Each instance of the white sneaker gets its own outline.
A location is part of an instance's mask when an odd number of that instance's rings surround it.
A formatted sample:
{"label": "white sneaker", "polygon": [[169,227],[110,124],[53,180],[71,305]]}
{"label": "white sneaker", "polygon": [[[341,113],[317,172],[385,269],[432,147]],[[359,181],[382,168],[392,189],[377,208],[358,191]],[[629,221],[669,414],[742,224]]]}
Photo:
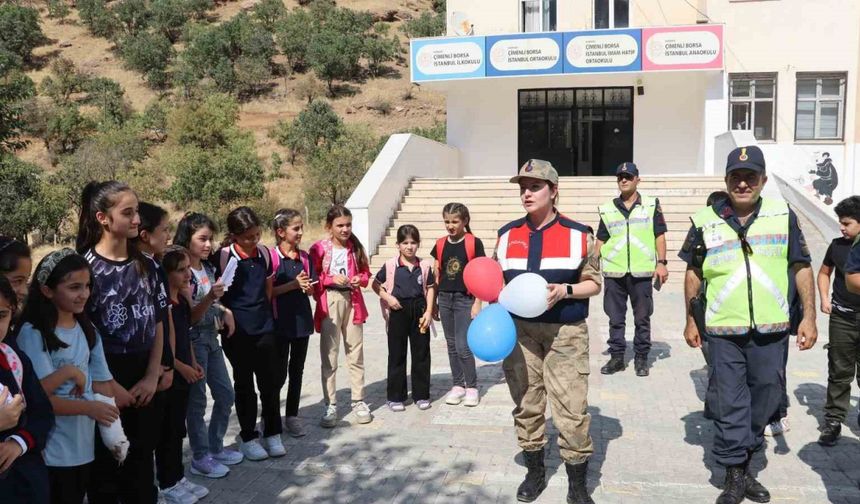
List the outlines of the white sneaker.
{"label": "white sneaker", "polygon": [[274,458],[281,457],[286,455],[286,451],[279,434],[278,434],[263,438],[261,443],[268,455]]}
{"label": "white sneaker", "polygon": [[356,417],[357,422],[360,424],[366,424],[371,422],[373,417],[367,404],[363,401],[356,401],[352,403],[352,410]]}
{"label": "white sneaker", "polygon": [[178,484],[160,491],[161,496],[167,504],[194,504],[197,502],[197,498],[192,494],[186,491],[183,486],[177,483]]}
{"label": "white sneaker", "polygon": [[335,404],[327,404],[325,412],[321,419],[320,424],[322,427],[331,428],[335,427],[337,423],[337,409]]}
{"label": "white sneaker", "polygon": [[463,400],[466,394],[466,388],[459,386],[454,386],[445,397],[445,403],[449,405],[459,405]]}
{"label": "white sneaker", "polygon": [[205,497],[209,494],[209,490],[205,487],[201,485],[198,485],[188,480],[187,478],[183,477],[178,484],[184,488],[187,492],[191,494],[199,500]]}
{"label": "white sneaker", "polygon": [[289,435],[296,438],[305,436],[306,432],[303,425],[301,421],[298,417],[293,416],[291,417],[285,417],[284,425]]}
{"label": "white sneaker", "polygon": [[260,443],[259,439],[254,439],[247,442],[240,442],[240,450],[246,459],[253,461],[258,461],[267,459],[269,455]]}
{"label": "white sneaker", "polygon": [[764,431],[764,435],[770,437],[782,435],[790,430],[790,427],[788,423],[787,418],[783,418],[778,421],[770,423],[765,427]]}

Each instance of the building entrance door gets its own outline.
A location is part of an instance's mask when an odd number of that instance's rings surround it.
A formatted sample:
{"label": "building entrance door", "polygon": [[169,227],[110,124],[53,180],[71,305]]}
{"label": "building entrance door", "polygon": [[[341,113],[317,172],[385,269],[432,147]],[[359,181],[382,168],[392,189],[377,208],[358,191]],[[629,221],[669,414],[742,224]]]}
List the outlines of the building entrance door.
{"label": "building entrance door", "polygon": [[519,90],[518,167],[531,158],[549,160],[562,176],[579,175],[613,175],[618,164],[627,161],[633,161],[633,91],[631,87],[589,88]]}

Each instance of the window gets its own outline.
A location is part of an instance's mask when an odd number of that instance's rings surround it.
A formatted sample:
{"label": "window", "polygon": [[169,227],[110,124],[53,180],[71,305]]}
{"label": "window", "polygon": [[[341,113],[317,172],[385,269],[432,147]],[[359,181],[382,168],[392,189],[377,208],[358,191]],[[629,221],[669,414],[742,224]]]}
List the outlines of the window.
{"label": "window", "polygon": [[630,0],[594,0],[594,27],[597,29],[626,28],[630,26]]}
{"label": "window", "polygon": [[795,136],[795,140],[843,140],[845,105],[846,73],[839,74],[798,74],[797,81],[797,90]]}
{"label": "window", "polygon": [[736,74],[730,76],[729,130],[752,130],[756,140],[775,140],[775,122],[776,74]]}
{"label": "window", "polygon": [[531,32],[552,31],[556,31],[557,9],[556,4],[558,0],[520,0],[520,13],[521,21],[520,26],[521,32]]}

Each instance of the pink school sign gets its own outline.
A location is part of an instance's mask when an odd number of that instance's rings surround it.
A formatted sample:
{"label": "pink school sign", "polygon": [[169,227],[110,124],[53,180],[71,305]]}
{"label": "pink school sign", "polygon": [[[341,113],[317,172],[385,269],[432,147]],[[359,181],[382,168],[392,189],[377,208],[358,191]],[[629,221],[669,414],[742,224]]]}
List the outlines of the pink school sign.
{"label": "pink school sign", "polygon": [[642,65],[642,71],[679,70],[697,70],[722,69],[724,64],[723,25],[698,25],[694,26],[655,28],[642,28],[642,46],[643,50]]}

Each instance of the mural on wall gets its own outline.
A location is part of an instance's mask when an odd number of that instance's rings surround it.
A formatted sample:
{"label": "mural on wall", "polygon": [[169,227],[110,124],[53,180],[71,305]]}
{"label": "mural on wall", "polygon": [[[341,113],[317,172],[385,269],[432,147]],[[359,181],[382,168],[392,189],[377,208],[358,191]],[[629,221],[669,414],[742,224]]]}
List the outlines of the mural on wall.
{"label": "mural on wall", "polygon": [[822,152],[816,162],[816,169],[809,172],[810,174],[814,174],[816,178],[812,182],[812,187],[817,197],[822,200],[825,204],[829,205],[833,204],[833,194],[839,183],[838,173],[834,165],[829,152]]}

